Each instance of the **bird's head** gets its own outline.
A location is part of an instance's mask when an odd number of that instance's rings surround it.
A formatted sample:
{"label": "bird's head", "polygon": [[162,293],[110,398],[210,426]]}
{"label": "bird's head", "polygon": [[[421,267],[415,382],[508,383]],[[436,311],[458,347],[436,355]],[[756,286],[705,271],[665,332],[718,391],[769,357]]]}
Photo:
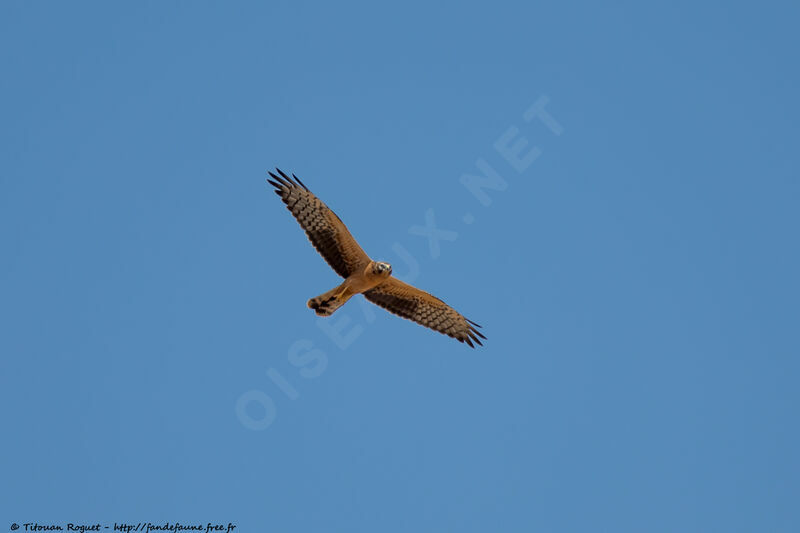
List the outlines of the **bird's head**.
{"label": "bird's head", "polygon": [[392,272],[392,268],[390,264],[385,262],[375,262],[373,268],[373,273],[379,275],[388,277]]}

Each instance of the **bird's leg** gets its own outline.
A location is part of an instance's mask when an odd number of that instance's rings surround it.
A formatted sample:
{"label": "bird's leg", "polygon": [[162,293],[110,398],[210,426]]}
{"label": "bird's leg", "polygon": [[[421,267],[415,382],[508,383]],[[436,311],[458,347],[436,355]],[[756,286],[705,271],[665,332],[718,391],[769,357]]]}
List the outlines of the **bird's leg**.
{"label": "bird's leg", "polygon": [[343,299],[347,296],[348,296],[350,291],[349,288],[346,283],[344,283],[337,288],[340,289],[336,292],[335,297],[338,299]]}
{"label": "bird's leg", "polygon": [[345,303],[354,293],[345,282],[339,286],[315,298],[310,299],[307,303],[307,306],[315,311],[319,316],[327,316],[331,314]]}

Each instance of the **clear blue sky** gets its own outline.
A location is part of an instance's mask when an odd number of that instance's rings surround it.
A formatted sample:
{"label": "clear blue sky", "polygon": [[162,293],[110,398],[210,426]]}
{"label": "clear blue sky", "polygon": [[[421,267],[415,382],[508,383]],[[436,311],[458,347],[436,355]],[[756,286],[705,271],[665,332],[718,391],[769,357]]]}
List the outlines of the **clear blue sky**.
{"label": "clear blue sky", "polygon": [[[10,2],[0,6],[0,353],[3,438],[0,529],[14,522],[236,522],[242,532],[334,531],[705,532],[795,532],[800,525],[799,317],[798,7],[789,2],[541,3],[404,3],[387,10],[370,3]],[[489,342],[478,351],[354,300],[324,323],[304,303],[339,282],[263,179],[274,165],[295,173],[343,218],[366,251],[483,325]],[[480,175],[480,165],[494,170],[505,185],[470,192],[461,176]],[[430,212],[441,240],[418,235]],[[549,114],[524,114],[538,101]]]}

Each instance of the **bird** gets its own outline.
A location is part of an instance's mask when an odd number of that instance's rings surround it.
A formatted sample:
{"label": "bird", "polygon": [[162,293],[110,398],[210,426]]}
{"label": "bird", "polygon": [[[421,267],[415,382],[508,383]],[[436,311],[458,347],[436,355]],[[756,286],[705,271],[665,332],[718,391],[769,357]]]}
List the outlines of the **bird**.
{"label": "bird", "polygon": [[480,339],[487,339],[479,330],[481,326],[465,317],[438,298],[392,276],[392,266],[386,262],[372,260],[359,245],[340,218],[326,205],[294,174],[290,177],[276,167],[276,174],[269,170],[267,180],[305,232],[311,243],[334,271],[345,280],[340,285],[307,301],[307,306],[319,316],[328,317],[354,296],[360,293],[369,301],[396,315],[453,338],[474,348],[476,344],[483,345]]}

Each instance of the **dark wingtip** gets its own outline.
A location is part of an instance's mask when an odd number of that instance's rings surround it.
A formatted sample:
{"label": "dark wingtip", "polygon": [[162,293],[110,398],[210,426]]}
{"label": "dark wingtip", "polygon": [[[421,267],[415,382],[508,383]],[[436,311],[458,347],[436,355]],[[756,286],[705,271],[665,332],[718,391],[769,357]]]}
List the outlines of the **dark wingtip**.
{"label": "dark wingtip", "polygon": [[465,318],[465,320],[471,324],[479,328],[483,327],[482,326],[473,321],[469,319]]}
{"label": "dark wingtip", "polygon": [[268,171],[268,174],[276,181],[285,187],[301,187],[306,190],[310,192],[309,188],[294,174],[290,177],[280,169],[276,167],[276,172],[280,175],[277,175],[271,171]]}
{"label": "dark wingtip", "polygon": [[290,187],[290,184],[288,183],[280,177],[271,172],[268,172],[271,177],[276,181],[279,182],[282,186],[286,187]]}
{"label": "dark wingtip", "polygon": [[294,174],[292,174],[292,176],[305,190],[310,192],[307,186]]}
{"label": "dark wingtip", "polygon": [[299,184],[295,183],[290,177],[286,175],[283,171],[276,167],[276,169],[281,176],[293,186],[299,186]]}

